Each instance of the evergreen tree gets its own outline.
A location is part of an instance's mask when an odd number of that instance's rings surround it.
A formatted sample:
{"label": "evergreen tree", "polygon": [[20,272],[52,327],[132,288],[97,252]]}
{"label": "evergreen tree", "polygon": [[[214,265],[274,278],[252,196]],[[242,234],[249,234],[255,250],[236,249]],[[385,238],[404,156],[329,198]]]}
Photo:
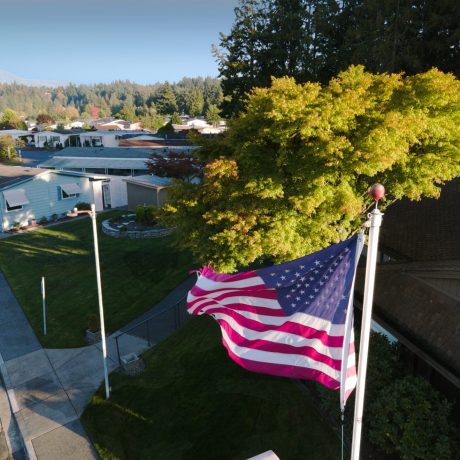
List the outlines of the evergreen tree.
{"label": "evergreen tree", "polygon": [[174,112],[171,117],[171,123],[174,124],[182,124],[182,121],[178,113],[176,112]]}
{"label": "evergreen tree", "polygon": [[220,112],[219,108],[215,105],[214,104],[210,104],[206,112],[206,118],[209,123],[216,124],[221,120]]}
{"label": "evergreen tree", "polygon": [[173,113],[178,111],[176,97],[172,88],[170,84],[166,81],[158,91],[156,95],[155,105],[159,113],[164,115],[168,114],[170,115]]}
{"label": "evergreen tree", "polygon": [[222,79],[222,86],[225,97],[222,104],[223,113],[228,116],[238,113],[243,107],[245,96],[254,86],[263,86],[268,84],[270,76],[263,74],[260,70],[261,58],[260,51],[260,33],[263,29],[264,23],[264,15],[258,0],[240,0],[240,4],[235,10],[235,20],[229,35],[220,34],[220,49],[214,49],[214,54],[218,61],[219,72]]}

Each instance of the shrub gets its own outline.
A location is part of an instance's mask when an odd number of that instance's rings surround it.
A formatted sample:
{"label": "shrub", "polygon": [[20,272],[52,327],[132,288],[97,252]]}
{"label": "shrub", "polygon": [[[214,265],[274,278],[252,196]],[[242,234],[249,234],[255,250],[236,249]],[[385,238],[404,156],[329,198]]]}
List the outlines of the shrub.
{"label": "shrub", "polygon": [[453,448],[451,438],[451,428],[448,420],[451,408],[451,404],[446,400],[423,378],[409,376],[395,381],[382,390],[376,400],[372,401],[369,408],[371,412],[369,435],[370,441],[388,454],[397,454],[401,458],[406,460],[419,459],[453,459]]}
{"label": "shrub", "polygon": [[156,206],[152,205],[148,205],[145,209],[144,220],[147,225],[154,225],[157,223],[158,215],[158,209]]}
{"label": "shrub", "polygon": [[46,216],[42,216],[44,217],[41,217],[39,221],[37,222],[41,225],[45,225],[48,221],[47,217]]}
{"label": "shrub", "polygon": [[74,206],[79,210],[91,210],[91,206],[90,203],[83,202],[79,202]]}
{"label": "shrub", "polygon": [[139,204],[137,204],[135,209],[136,217],[136,221],[140,223],[143,223],[145,218],[145,208],[143,205]]}
{"label": "shrub", "polygon": [[51,217],[51,218],[53,221],[57,221],[59,217],[58,215],[59,214],[53,213]]}

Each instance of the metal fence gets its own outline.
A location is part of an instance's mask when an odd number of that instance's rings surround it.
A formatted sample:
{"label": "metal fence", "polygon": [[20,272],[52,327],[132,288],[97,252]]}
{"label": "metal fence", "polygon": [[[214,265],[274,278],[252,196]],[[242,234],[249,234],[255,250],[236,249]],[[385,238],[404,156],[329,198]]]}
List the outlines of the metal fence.
{"label": "metal fence", "polygon": [[118,362],[121,366],[121,358],[131,353],[139,353],[151,347],[169,336],[188,320],[189,316],[186,309],[186,298],[185,295],[182,299],[168,307],[164,308],[154,313],[143,321],[140,322],[125,330],[119,335],[115,337]]}

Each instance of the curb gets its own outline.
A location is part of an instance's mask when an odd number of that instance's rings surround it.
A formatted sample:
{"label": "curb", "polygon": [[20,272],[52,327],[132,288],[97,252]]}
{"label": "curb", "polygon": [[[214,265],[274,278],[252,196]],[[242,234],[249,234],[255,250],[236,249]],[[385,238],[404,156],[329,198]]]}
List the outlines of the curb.
{"label": "curb", "polygon": [[1,413],[2,424],[6,417],[9,424],[8,430],[4,430],[6,442],[9,450],[12,456],[22,451],[26,454],[26,458],[30,460],[36,460],[37,458],[31,442],[25,442],[24,437],[17,419],[17,414],[19,411],[15,395],[7,369],[1,353],[0,354],[0,372],[8,402],[10,412],[9,414]]}

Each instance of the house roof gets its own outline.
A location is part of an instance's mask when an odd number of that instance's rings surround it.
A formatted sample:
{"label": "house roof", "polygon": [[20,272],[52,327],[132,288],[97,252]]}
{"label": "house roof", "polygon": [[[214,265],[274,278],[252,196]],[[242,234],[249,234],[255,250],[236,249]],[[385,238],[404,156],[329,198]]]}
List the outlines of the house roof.
{"label": "house roof", "polygon": [[61,158],[65,157],[80,158],[142,158],[147,159],[153,153],[153,149],[134,149],[114,147],[69,147],[55,153],[52,158]]}
{"label": "house roof", "polygon": [[20,166],[8,166],[0,164],[0,190],[5,189],[28,180],[41,174],[51,173],[67,175],[79,177],[86,177],[98,179],[104,179],[104,176],[79,172],[65,171],[57,171],[41,168],[32,168]]}
{"label": "house roof", "polygon": [[[377,270],[374,294],[374,307],[375,313],[421,349],[460,378],[460,308],[458,299],[444,291],[428,283],[418,274],[422,264],[427,269],[433,269],[434,264],[425,262],[416,264],[411,263],[380,265]],[[357,278],[356,291],[363,295],[364,268],[359,268]],[[450,263],[450,269],[455,268],[458,277],[460,269],[460,261]]]}
{"label": "house roof", "polygon": [[106,135],[123,136],[126,134],[139,135],[144,134],[144,131],[140,130],[119,130],[97,129],[99,130],[89,131],[84,131],[80,134],[83,136],[89,136]]}
{"label": "house roof", "polygon": [[118,158],[71,158],[64,157],[60,158],[53,158],[39,165],[44,168],[67,169],[95,168],[102,169],[106,168],[117,169],[134,169],[147,170],[146,159],[132,158],[128,158],[122,159]]}
{"label": "house roof", "polygon": [[24,130],[11,129],[7,129],[9,130],[0,130],[0,136],[3,135],[14,135],[25,136],[34,134],[30,131]]}
{"label": "house roof", "polygon": [[0,188],[7,187],[23,181],[23,180],[37,175],[46,171],[46,170],[38,168],[29,168],[21,166],[8,166],[0,164]]}
{"label": "house roof", "polygon": [[423,199],[419,202],[415,202],[404,199],[388,207],[383,218],[380,241],[381,246],[388,248],[410,260],[419,261],[460,260],[460,215],[457,211],[460,201],[460,177],[443,185],[440,199]]}
{"label": "house roof", "polygon": [[122,179],[126,182],[142,186],[158,188],[166,187],[172,183],[171,179],[169,178],[152,175],[142,175],[140,176],[133,177]]}
{"label": "house roof", "polygon": [[[460,215],[456,212],[460,198],[460,177],[443,185],[440,199],[423,199],[418,202],[403,200],[391,206],[386,210],[382,223],[380,245],[384,252],[400,256],[397,263],[382,264],[377,269],[374,297],[374,306],[376,314],[433,360],[455,375],[458,383],[460,378]],[[363,293],[363,270],[359,269],[356,288],[358,293]]]}

